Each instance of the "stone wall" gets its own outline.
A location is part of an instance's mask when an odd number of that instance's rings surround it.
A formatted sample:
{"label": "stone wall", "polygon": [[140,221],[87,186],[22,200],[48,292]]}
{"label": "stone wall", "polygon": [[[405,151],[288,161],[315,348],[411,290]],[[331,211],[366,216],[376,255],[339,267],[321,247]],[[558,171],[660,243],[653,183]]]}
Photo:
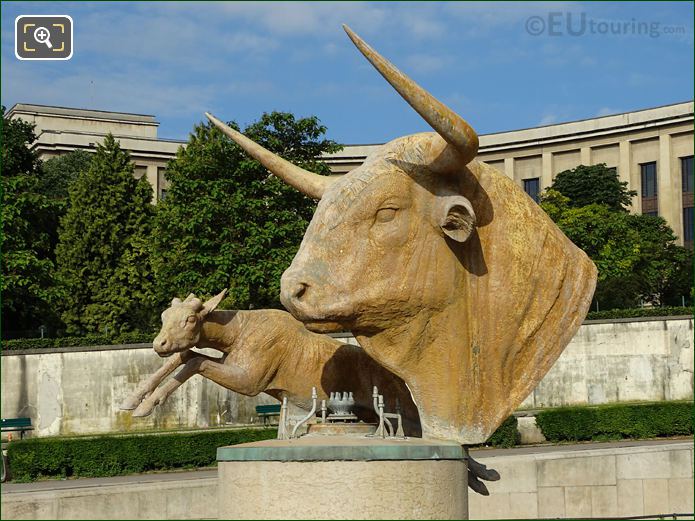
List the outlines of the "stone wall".
{"label": "stone wall", "polygon": [[[692,515],[681,519],[693,519],[693,439],[686,441],[632,442],[502,450],[480,450],[471,452],[474,458],[499,471],[503,478],[498,482],[488,482],[490,496],[484,497],[469,491],[469,519],[577,518],[635,516],[679,513]],[[111,478],[103,478],[4,485],[2,491],[2,519],[213,519],[218,517],[216,470]],[[309,500],[306,504],[307,513],[312,508]]]}
{"label": "stone wall", "polygon": [[647,444],[624,442],[622,446],[599,449],[600,444],[568,447],[538,448],[534,453],[524,453],[530,449],[517,449],[494,452],[500,455],[485,457],[485,451],[475,452],[474,457],[489,467],[498,470],[503,479],[489,484],[490,496],[486,497],[471,493],[469,497],[470,519],[594,518],[599,517],[608,518],[693,512],[693,442],[689,440],[682,442],[658,442]]}
{"label": "stone wall", "polygon": [[43,350],[38,354],[22,354],[2,353],[2,418],[29,416],[35,428],[34,435],[45,436],[161,429],[201,428],[227,424],[246,424],[256,421],[255,404],[278,402],[266,394],[251,398],[229,391],[198,375],[189,380],[147,418],[132,418],[130,411],[120,411],[118,406],[137,384],[152,374],[162,365],[163,361],[150,347],[130,348],[126,346],[113,346],[108,349],[75,351],[66,349]]}
{"label": "stone wall", "polygon": [[[250,398],[228,391],[196,375],[173,394],[167,402],[146,419],[133,419],[129,412],[119,411],[117,406],[137,384],[161,366],[162,360],[149,347],[113,346],[107,348],[63,349],[2,353],[2,417],[31,416],[38,436],[117,432],[146,429],[176,429],[256,422],[254,406],[261,403],[277,403],[265,394]],[[687,318],[617,320],[584,324],[548,375],[521,406],[528,409],[566,405],[593,404],[622,401],[693,399],[693,319]],[[354,338],[342,337],[344,341],[354,342]]]}
{"label": "stone wall", "polygon": [[693,399],[693,319],[689,317],[665,319],[644,318],[589,322],[582,325],[572,341],[546,376],[520,407],[529,409],[573,405],[637,401],[651,401]]}

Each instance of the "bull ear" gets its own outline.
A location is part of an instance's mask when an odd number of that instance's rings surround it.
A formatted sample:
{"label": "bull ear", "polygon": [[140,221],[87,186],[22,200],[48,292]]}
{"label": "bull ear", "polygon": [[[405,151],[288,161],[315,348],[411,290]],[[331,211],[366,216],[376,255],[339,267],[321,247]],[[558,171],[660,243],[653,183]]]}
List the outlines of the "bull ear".
{"label": "bull ear", "polygon": [[470,201],[464,197],[459,195],[450,195],[441,197],[440,202],[439,225],[443,233],[450,238],[460,243],[464,242],[469,238],[473,231],[476,223],[476,217]]}
{"label": "bull ear", "polygon": [[197,297],[196,296],[194,293],[190,293],[185,299],[184,302],[189,302],[193,299]]}
{"label": "bull ear", "polygon": [[174,306],[181,305],[182,303],[181,299],[177,297],[174,297],[171,302],[171,305]]}
{"label": "bull ear", "polygon": [[211,298],[203,304],[203,309],[201,313],[204,316],[208,314],[217,308],[217,307],[227,294],[228,289],[225,289],[217,295]]}

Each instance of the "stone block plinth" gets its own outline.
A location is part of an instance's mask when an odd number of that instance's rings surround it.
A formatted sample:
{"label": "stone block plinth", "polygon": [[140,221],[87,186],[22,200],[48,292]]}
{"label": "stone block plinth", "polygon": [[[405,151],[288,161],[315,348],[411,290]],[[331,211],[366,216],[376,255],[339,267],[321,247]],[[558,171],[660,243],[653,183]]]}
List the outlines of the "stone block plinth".
{"label": "stone block plinth", "polygon": [[298,439],[265,441],[218,448],[219,519],[468,519],[467,467],[462,447],[455,443],[416,439],[400,440],[360,437],[334,436],[306,436]]}

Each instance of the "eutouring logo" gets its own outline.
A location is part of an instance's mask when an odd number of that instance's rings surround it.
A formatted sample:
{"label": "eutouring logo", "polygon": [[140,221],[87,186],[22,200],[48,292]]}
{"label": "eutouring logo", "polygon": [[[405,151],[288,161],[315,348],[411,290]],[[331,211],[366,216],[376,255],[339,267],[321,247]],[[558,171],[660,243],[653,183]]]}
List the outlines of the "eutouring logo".
{"label": "eutouring logo", "polygon": [[550,12],[544,16],[532,16],[526,19],[525,28],[527,33],[534,36],[544,35],[549,36],[570,36],[577,37],[589,35],[628,36],[645,36],[651,38],[656,38],[662,35],[684,35],[686,31],[686,26],[666,25],[656,21],[644,21],[633,18],[629,20],[617,20],[595,19],[588,17],[586,13],[560,12]]}

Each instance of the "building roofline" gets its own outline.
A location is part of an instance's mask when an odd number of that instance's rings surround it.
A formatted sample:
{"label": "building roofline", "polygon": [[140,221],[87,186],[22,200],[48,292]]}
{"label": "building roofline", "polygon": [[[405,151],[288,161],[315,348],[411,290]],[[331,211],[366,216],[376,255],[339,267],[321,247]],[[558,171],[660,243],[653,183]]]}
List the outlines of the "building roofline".
{"label": "building roofline", "polygon": [[[632,129],[661,126],[693,120],[693,100],[615,114],[520,129],[509,130],[486,134],[480,134],[480,152],[492,153],[500,149],[505,149],[512,145],[516,148],[523,148],[548,143],[565,141],[570,138],[585,139],[597,136],[628,131]],[[322,156],[328,161],[348,161],[361,159],[373,149],[382,145],[382,142],[372,144],[344,144],[341,151]]]}
{"label": "building roofline", "polygon": [[50,105],[23,103],[16,103],[6,112],[5,117],[8,117],[16,113],[32,113],[56,116],[88,118],[92,116],[93,119],[107,119],[119,121],[126,121],[134,123],[145,123],[159,126],[159,124],[154,115],[112,111]]}
{"label": "building roofline", "polygon": [[[574,123],[580,123],[588,121],[592,121],[622,116],[644,112],[680,106],[694,103],[694,100],[687,100],[685,101],[630,111],[621,112],[592,117],[573,120],[521,128],[483,134],[481,136],[497,135],[512,132],[520,132],[529,130],[533,130],[566,125]],[[687,114],[693,114],[692,110]]]}
{"label": "building roofline", "polygon": [[[494,136],[508,133],[528,131],[552,127],[557,127],[574,123],[580,123],[588,121],[592,121],[650,111],[694,103],[695,100],[687,100],[679,102],[673,103],[629,111],[608,114],[600,116],[557,122],[544,125],[540,125],[500,131],[487,133],[483,134],[479,134],[479,137],[486,136]],[[364,147],[379,146],[385,144],[380,142],[374,143],[355,143],[343,144],[344,147]],[[689,114],[693,114],[692,110]]]}
{"label": "building roofline", "polygon": [[[188,140],[141,136],[137,136],[121,134],[113,134],[112,132],[113,137],[119,139],[126,139],[138,141],[159,142],[182,144],[188,143]],[[37,137],[35,144],[38,143],[38,138],[44,134],[53,134],[60,135],[65,134],[90,136],[95,137],[106,137],[109,133],[91,131],[89,132],[73,130],[60,130],[44,129],[46,130],[41,130]]]}

